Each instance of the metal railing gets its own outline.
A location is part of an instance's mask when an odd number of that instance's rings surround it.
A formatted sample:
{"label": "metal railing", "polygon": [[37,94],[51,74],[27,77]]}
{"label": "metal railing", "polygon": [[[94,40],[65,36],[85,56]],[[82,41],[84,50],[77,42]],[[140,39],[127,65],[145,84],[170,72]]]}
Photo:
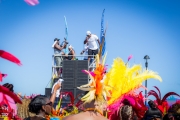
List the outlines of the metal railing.
{"label": "metal railing", "polygon": [[[88,62],[88,69],[92,71],[93,70],[94,70],[96,63],[94,57],[95,59],[95,55],[77,55],[74,57],[78,60],[84,60],[84,56],[85,57],[89,58],[87,57],[92,56],[91,60]],[[52,55],[52,75],[54,75],[56,70],[56,68],[62,68],[63,67],[62,64],[60,66],[56,66],[55,61],[55,57],[62,57],[62,61],[63,63],[63,58],[68,57],[65,55]],[[67,55],[70,56],[74,56],[72,55]],[[56,74],[57,76],[57,73]]]}

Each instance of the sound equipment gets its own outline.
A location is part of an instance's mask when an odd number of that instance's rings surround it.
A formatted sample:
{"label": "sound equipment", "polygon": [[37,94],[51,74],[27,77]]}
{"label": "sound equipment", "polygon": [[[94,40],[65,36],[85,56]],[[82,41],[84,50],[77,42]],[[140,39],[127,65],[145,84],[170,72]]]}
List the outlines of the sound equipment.
{"label": "sound equipment", "polygon": [[[63,68],[62,69],[62,75],[64,82],[63,81],[62,92],[68,92],[66,91],[71,92],[72,92],[74,96],[75,97],[79,95],[80,94],[84,93],[85,92],[78,89],[77,88],[77,87],[88,83],[88,75],[81,71],[86,70],[88,70],[88,61],[86,60],[64,60],[62,64]],[[64,99],[63,97],[62,102],[63,103],[67,103],[71,101],[68,99]],[[77,100],[79,99],[75,99]],[[78,101],[74,101],[76,102]]]}
{"label": "sound equipment", "polygon": [[49,88],[45,88],[45,94],[49,99],[51,96],[51,90],[53,89]]}
{"label": "sound equipment", "polygon": [[[63,60],[62,65],[62,78],[64,81],[62,83],[62,87],[61,92],[72,92],[72,93],[74,96],[75,97],[80,94],[84,93],[85,92],[78,89],[77,88],[77,87],[88,83],[88,75],[81,71],[84,70],[88,70],[88,61],[86,60]],[[62,104],[64,105],[68,103],[70,103],[70,98],[68,97],[64,97],[62,100]],[[51,94],[51,88],[45,88],[45,95],[50,98]],[[54,79],[53,85],[58,79]]]}
{"label": "sound equipment", "polygon": [[74,89],[81,85],[89,83],[88,82],[88,75],[82,72],[82,70],[88,70],[88,61],[86,60],[65,60],[63,61],[62,76],[64,81],[63,84],[63,88],[65,89],[74,88]]}

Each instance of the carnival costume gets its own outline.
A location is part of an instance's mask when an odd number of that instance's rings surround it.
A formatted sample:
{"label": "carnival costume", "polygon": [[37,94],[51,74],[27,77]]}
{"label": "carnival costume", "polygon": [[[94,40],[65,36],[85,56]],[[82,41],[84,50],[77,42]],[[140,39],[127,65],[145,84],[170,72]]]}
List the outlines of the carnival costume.
{"label": "carnival costume", "polygon": [[[17,113],[17,108],[15,103],[22,103],[21,101],[16,94],[15,94],[9,89],[8,89],[8,85],[10,84],[6,84],[7,86],[4,86],[0,85],[0,118],[4,118],[6,120],[6,119],[8,120],[14,118],[12,119],[16,120],[20,118],[16,115]],[[21,63],[19,59],[10,53],[3,50],[0,50],[0,57],[17,64],[17,65],[21,65]],[[0,71],[0,82],[2,82],[3,78],[7,76],[7,74],[2,74]]]}

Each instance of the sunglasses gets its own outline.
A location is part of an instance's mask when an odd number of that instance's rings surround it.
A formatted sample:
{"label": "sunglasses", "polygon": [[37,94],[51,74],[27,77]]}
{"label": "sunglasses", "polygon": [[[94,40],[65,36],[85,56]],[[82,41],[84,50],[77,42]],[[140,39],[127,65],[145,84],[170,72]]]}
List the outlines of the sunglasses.
{"label": "sunglasses", "polygon": [[44,104],[47,105],[52,106],[52,102],[48,102],[50,103]]}

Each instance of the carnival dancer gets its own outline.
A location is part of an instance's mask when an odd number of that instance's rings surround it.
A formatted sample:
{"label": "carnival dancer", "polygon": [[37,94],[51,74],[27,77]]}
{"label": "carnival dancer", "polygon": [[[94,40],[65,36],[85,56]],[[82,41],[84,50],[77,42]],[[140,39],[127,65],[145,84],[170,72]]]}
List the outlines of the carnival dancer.
{"label": "carnival dancer", "polygon": [[[14,105],[15,109],[10,109],[7,104],[6,102],[6,104],[2,102],[1,101],[0,110],[0,118],[10,117],[11,116],[12,117],[17,114],[17,107],[15,106]],[[9,89],[9,91],[14,92],[13,87],[13,85],[8,83],[3,84],[3,87],[5,87]]]}
{"label": "carnival dancer", "polygon": [[[62,51],[65,46],[66,46],[66,41],[62,47],[60,45],[60,39],[56,38],[55,37],[54,42],[52,46],[54,49],[54,55],[58,55],[53,58],[55,58],[56,66],[61,66],[62,62],[63,59],[61,55],[63,54],[63,51]],[[59,78],[60,76],[61,78],[61,74],[60,67],[57,67],[56,70]]]}
{"label": "carnival dancer", "polygon": [[[98,53],[98,45],[99,44],[100,47],[100,42],[98,37],[96,36],[98,35],[93,34],[92,35],[90,31],[87,31],[86,33],[86,37],[84,41],[87,41],[88,45],[88,55],[91,55],[89,56],[88,57],[88,61],[90,61],[90,59],[91,59],[93,55],[97,55]],[[97,45],[97,41],[98,43]]]}
{"label": "carnival dancer", "polygon": [[[107,85],[113,87],[108,89],[110,90],[111,94],[111,96],[108,100],[108,110],[110,111],[108,115],[110,120],[129,120],[133,119],[132,115],[136,115],[138,118],[140,120],[143,118],[144,114],[147,109],[145,105],[143,100],[144,98],[142,94],[141,93],[137,94],[140,87],[144,87],[142,86],[142,82],[148,79],[156,79],[160,81],[162,81],[161,77],[155,72],[148,70],[142,70],[142,69],[141,65],[134,65],[131,67],[120,58],[116,58],[113,63],[112,67],[108,72],[106,75],[105,83],[109,83]],[[128,104],[124,103],[125,98],[126,99],[130,102]],[[136,114],[131,114],[134,113]]]}
{"label": "carnival dancer", "polygon": [[16,103],[22,103],[20,99],[18,97],[14,92],[13,88],[14,88],[12,84],[6,83],[5,84],[4,83],[2,87],[0,84],[0,97],[1,95],[0,100],[0,118],[3,119],[12,119],[16,120],[17,116],[17,108]]}

